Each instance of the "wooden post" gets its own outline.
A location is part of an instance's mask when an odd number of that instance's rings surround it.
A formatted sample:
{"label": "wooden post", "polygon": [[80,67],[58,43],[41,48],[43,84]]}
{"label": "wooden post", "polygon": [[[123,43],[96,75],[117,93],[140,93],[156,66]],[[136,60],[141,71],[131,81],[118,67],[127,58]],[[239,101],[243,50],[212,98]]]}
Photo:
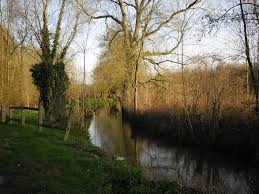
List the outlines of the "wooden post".
{"label": "wooden post", "polygon": [[25,113],[26,113],[25,109],[22,109],[21,123],[23,127],[25,125],[26,117]]}
{"label": "wooden post", "polygon": [[13,124],[13,109],[9,108],[9,116],[10,124]]}
{"label": "wooden post", "polygon": [[39,107],[38,114],[38,123],[39,131],[41,132],[42,131],[43,121],[44,114],[44,110],[43,106],[41,102],[39,102],[39,106],[38,109]]}
{"label": "wooden post", "polygon": [[6,105],[2,105],[1,114],[1,120],[4,124],[6,121]]}
{"label": "wooden post", "polygon": [[64,137],[64,141],[67,141],[68,139],[71,127],[73,118],[73,115],[75,103],[74,100],[71,105],[71,106],[68,117],[66,129],[66,132]]}

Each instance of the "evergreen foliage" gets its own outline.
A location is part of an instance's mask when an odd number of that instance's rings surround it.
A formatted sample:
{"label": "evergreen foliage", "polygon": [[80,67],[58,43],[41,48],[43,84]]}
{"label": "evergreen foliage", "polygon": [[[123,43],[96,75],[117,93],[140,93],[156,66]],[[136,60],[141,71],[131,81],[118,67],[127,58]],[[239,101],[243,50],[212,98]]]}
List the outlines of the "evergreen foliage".
{"label": "evergreen foliage", "polygon": [[33,81],[40,93],[40,98],[43,103],[44,109],[45,107],[45,112],[50,116],[53,112],[54,107],[53,106],[53,102],[55,102],[60,96],[64,96],[65,93],[68,88],[69,83],[69,79],[67,74],[65,70],[65,65],[63,62],[59,62],[61,63],[51,64],[41,63],[33,65],[33,66],[30,70],[32,73]]}

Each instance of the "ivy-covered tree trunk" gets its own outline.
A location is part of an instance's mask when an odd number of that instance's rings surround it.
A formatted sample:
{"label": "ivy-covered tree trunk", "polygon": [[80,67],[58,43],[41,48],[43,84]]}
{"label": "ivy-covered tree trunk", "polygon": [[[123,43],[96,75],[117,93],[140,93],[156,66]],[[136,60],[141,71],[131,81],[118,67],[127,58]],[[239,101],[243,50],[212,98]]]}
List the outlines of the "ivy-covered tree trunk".
{"label": "ivy-covered tree trunk", "polygon": [[34,83],[39,91],[41,100],[42,100],[45,111],[46,118],[46,122],[51,123],[49,124],[61,123],[66,120],[66,105],[65,94],[68,87],[68,77],[65,71],[65,67],[64,63],[50,64],[40,63],[33,66],[31,70]]}
{"label": "ivy-covered tree trunk", "polygon": [[44,109],[45,107],[46,122],[50,124],[63,123],[64,125],[67,117],[66,114],[66,108],[65,110],[66,104],[65,96],[63,95],[62,95],[55,98],[49,100],[49,106],[45,106]]}
{"label": "ivy-covered tree trunk", "polygon": [[[67,118],[66,111],[66,100],[65,95],[61,95],[59,96],[55,99],[54,110],[54,114],[55,114],[54,116],[57,120],[62,121],[66,120]],[[64,119],[65,117],[66,119]]]}
{"label": "ivy-covered tree trunk", "polygon": [[[49,5],[54,2],[47,0],[42,0],[36,5],[41,6],[35,10],[35,18],[38,25],[33,29],[33,33],[37,41],[40,51],[41,63],[34,65],[31,69],[33,81],[40,93],[40,98],[43,104],[45,111],[45,121],[50,124],[58,125],[66,123],[66,101],[65,94],[68,88],[69,79],[66,73],[64,61],[68,50],[70,46],[76,35],[79,23],[79,11],[77,7],[77,2],[73,2],[65,0],[59,0],[59,12],[57,15],[57,22],[55,26],[54,21],[49,22],[49,15],[48,10],[50,12]],[[65,10],[66,5],[74,6],[74,12],[71,8],[71,14],[73,13],[75,17],[74,23],[71,29],[62,34],[66,33],[67,40],[60,41],[61,33],[63,28],[62,23],[63,18],[66,17]],[[68,14],[70,18],[73,15]],[[49,29],[50,23],[52,27]]]}

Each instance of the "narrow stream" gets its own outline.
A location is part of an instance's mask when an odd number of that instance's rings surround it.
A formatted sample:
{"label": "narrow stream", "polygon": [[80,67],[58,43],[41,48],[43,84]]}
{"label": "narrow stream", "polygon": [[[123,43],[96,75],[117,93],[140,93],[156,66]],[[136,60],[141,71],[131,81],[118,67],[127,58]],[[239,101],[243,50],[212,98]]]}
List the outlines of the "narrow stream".
{"label": "narrow stream", "polygon": [[258,175],[249,165],[242,164],[236,159],[228,158],[215,154],[188,148],[184,148],[173,145],[166,144],[160,140],[156,140],[137,136],[133,137],[131,127],[123,122],[119,113],[110,113],[110,109],[107,107],[100,110],[92,117],[89,129],[88,130],[92,143],[112,155],[119,157],[123,157],[133,164],[140,166],[145,177],[151,180],[159,180],[176,181],[189,187],[194,187],[208,192],[217,191],[217,193],[238,194],[259,193],[259,189],[256,184]]}

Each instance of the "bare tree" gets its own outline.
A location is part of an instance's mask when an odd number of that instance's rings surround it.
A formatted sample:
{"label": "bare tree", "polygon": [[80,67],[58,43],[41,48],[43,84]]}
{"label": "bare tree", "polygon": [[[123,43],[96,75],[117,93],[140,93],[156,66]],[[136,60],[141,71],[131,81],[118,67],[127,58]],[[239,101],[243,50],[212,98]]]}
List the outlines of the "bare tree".
{"label": "bare tree", "polygon": [[[27,33],[26,25],[21,25],[21,20],[17,14],[20,7],[20,1],[0,1],[0,41],[2,46],[1,49],[1,87],[0,85],[1,91],[1,105],[6,108],[11,102],[14,97],[14,90],[19,89],[23,95],[23,89],[21,79],[26,77],[23,74],[24,67],[22,61],[17,64],[18,57],[17,53],[22,53],[22,46],[28,34]],[[16,72],[19,67],[21,73],[17,76]],[[23,103],[25,101],[22,94],[22,98],[19,102]],[[16,77],[20,78],[19,81]],[[13,88],[13,90],[10,89]]]}
{"label": "bare tree", "polygon": [[[252,82],[254,90],[256,100],[255,101],[255,111],[257,112],[259,111],[258,94],[258,81],[256,79],[254,72],[254,67],[251,59],[250,52],[250,47],[248,38],[247,23],[243,6],[243,1],[241,0],[239,2],[240,7],[241,17],[243,23],[244,41],[245,47],[245,51],[247,62],[249,67],[250,75],[251,73]],[[257,18],[257,15],[258,13],[255,14]]]}
{"label": "bare tree", "polygon": [[[27,24],[30,31],[29,43],[40,59],[40,63],[33,66],[31,70],[34,82],[40,92],[40,97],[43,102],[47,120],[51,122],[55,122],[58,120],[62,121],[65,116],[65,95],[68,85],[68,77],[65,71],[65,62],[68,51],[78,31],[80,18],[77,3],[74,1],[61,0],[56,8],[52,1],[46,0],[31,0],[29,1],[24,1],[24,6],[19,13]],[[58,9],[58,15],[54,16],[49,13],[54,9]],[[31,6],[31,10],[27,8]]]}
{"label": "bare tree", "polygon": [[258,65],[259,59],[258,55],[259,43],[259,35],[258,31],[259,23],[259,5],[257,0],[233,0],[231,1],[226,1],[226,5],[221,13],[213,16],[208,15],[209,21],[212,27],[218,26],[214,24],[228,23],[228,25],[233,24],[234,27],[238,29],[238,38],[241,43],[241,46],[238,46],[241,51],[241,56],[245,58],[247,62],[247,90],[249,94],[251,86],[253,93],[255,97],[255,112],[259,112],[258,85]]}
{"label": "bare tree", "polygon": [[[132,0],[128,1],[124,0],[102,0],[97,8],[95,15],[86,7],[83,0],[76,0],[78,1],[83,12],[92,19],[105,19],[106,24],[113,23],[118,29],[114,34],[114,35],[111,39],[112,42],[120,32],[123,36],[124,45],[126,56],[127,68],[125,84],[125,92],[131,85],[132,91],[133,103],[133,110],[136,112],[138,108],[138,75],[139,67],[145,58],[148,58],[166,56],[172,54],[181,43],[182,35],[175,27],[179,21],[179,17],[184,13],[194,8],[201,0],[194,0],[188,3],[183,3],[183,1],[171,2],[165,2],[162,0]],[[173,40],[175,41],[161,48],[161,41]],[[125,98],[126,94],[124,94],[123,104],[127,105]],[[107,6],[108,3],[111,6]],[[166,7],[163,5],[169,5]]]}
{"label": "bare tree", "polygon": [[82,107],[81,124],[81,128],[84,128],[86,120],[87,112],[85,105],[86,101],[86,64],[86,55],[91,49],[89,45],[89,35],[91,30],[89,25],[87,29],[87,31],[86,36],[82,35],[81,38],[80,42],[76,42],[77,46],[78,46],[79,52],[83,54],[83,82],[81,94],[82,100]]}

